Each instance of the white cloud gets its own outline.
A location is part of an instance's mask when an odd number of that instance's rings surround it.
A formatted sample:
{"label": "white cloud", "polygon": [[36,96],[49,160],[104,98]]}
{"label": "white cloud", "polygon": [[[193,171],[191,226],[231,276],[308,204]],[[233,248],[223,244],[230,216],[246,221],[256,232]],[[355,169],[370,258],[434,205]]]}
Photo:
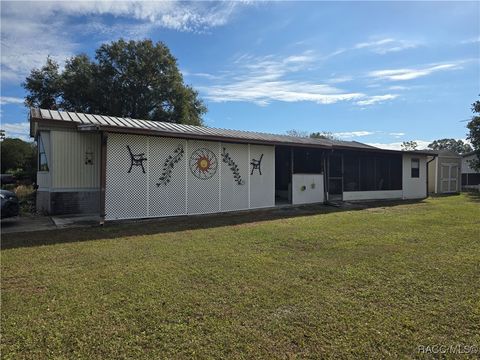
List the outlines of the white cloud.
{"label": "white cloud", "polygon": [[218,79],[221,77],[219,76],[208,73],[196,72],[198,73],[191,73],[187,71],[182,71],[182,73],[184,76],[188,76],[201,78],[210,79]]}
{"label": "white cloud", "polygon": [[219,83],[209,86],[198,86],[207,99],[216,102],[239,101],[252,102],[262,106],[268,105],[272,101],[294,102],[309,101],[324,104],[330,104],[342,101],[350,101],[366,97],[361,93],[344,91],[330,85],[308,81],[291,80],[290,76],[294,73],[308,69],[311,64],[315,63],[316,58],[310,51],[301,54],[288,56],[283,58],[271,55],[260,57],[255,57],[248,54],[243,54],[234,60],[235,69],[229,73]]}
{"label": "white cloud", "polygon": [[[403,142],[393,142],[389,143],[367,143],[367,145],[369,145],[377,147],[382,149],[397,150],[402,150],[401,146]],[[428,145],[429,143],[430,145],[431,141],[421,140],[413,140],[418,143],[418,148],[416,149],[426,149]]]}
{"label": "white cloud", "polygon": [[399,91],[406,90],[410,89],[410,87],[404,86],[394,85],[396,86],[389,86],[388,89],[390,90]]}
{"label": "white cloud", "polygon": [[303,53],[284,57],[269,55],[261,57],[256,57],[249,54],[242,54],[233,59],[233,70],[223,72],[221,76],[209,75],[204,77],[213,80],[209,86],[197,86],[206,99],[216,102],[222,102],[237,101],[250,102],[266,107],[271,101],[294,102],[307,101],[322,104],[331,104],[344,101],[351,102],[364,106],[377,104],[397,98],[398,94],[390,94],[371,96],[359,91],[348,91],[332,85],[349,81],[353,78],[346,76],[334,77],[321,82],[310,80],[314,77],[309,74],[322,56],[316,56],[311,50]]}
{"label": "white cloud", "polygon": [[224,25],[229,19],[236,7],[243,3],[237,2],[220,2],[216,3],[196,2],[162,1],[59,1],[53,2],[45,1],[22,4],[20,3],[11,4],[6,8],[10,14],[18,15],[27,13],[30,18],[37,17],[48,18],[66,16],[73,16],[112,15],[119,18],[125,18],[148,22],[160,27],[184,31],[192,31]]}
{"label": "white cloud", "polygon": [[[42,66],[49,55],[61,65],[66,58],[77,52],[78,46],[73,39],[75,34],[87,35],[102,41],[109,41],[122,36],[129,39],[137,39],[145,37],[156,28],[166,28],[181,31],[201,31],[226,24],[237,8],[244,3],[236,2],[184,2],[162,1],[58,1],[54,2],[41,1],[37,2],[2,2],[1,21],[2,42],[1,47],[1,61],[2,81],[19,82],[34,68]],[[113,15],[116,23],[108,24],[102,22],[101,15]],[[76,22],[76,17],[84,15],[91,18],[87,24]]]}
{"label": "white cloud", "polygon": [[74,45],[63,36],[65,32],[62,28],[62,24],[56,21],[49,22],[41,20],[37,21],[26,17],[7,16],[3,10],[3,2],[2,4],[2,11],[1,26],[2,30],[1,57],[0,61],[2,74],[2,81],[12,81],[19,82],[27,75],[32,68],[42,66],[45,62],[48,55],[58,62],[62,61],[67,57],[71,55]]}
{"label": "white cloud", "polygon": [[463,41],[461,41],[462,44],[466,44],[479,43],[480,41],[480,36],[477,36],[479,37],[467,39]]}
{"label": "white cloud", "polygon": [[337,76],[339,77],[334,77],[327,80],[328,83],[330,83],[334,84],[348,82],[353,80],[353,77],[349,76]]}
{"label": "white cloud", "polygon": [[24,101],[24,99],[23,98],[13,97],[4,96],[0,96],[0,105],[16,104],[20,104],[23,105]]}
{"label": "white cloud", "polygon": [[393,69],[372,71],[367,74],[367,76],[382,80],[397,81],[411,80],[420,77],[426,76],[439,71],[459,69],[460,68],[459,63],[450,63],[446,64],[434,64],[429,66],[418,68],[413,68]]}
{"label": "white cloud", "polygon": [[239,101],[253,102],[259,105],[268,105],[272,100],[288,102],[310,101],[322,104],[330,104],[342,101],[353,100],[365,96],[360,93],[343,93],[339,90],[322,84],[314,84],[306,82],[282,81],[263,81],[260,79],[246,79],[235,83],[204,88],[207,98],[216,102]]}
{"label": "white cloud", "polygon": [[388,135],[398,138],[399,138],[406,135],[406,133],[400,132],[390,132]]}
{"label": "white cloud", "polygon": [[339,132],[333,133],[334,136],[340,138],[346,138],[361,137],[375,134],[375,132],[367,131],[352,131],[348,132]]}
{"label": "white cloud", "polygon": [[386,95],[382,95],[370,96],[356,102],[357,105],[363,106],[367,106],[376,104],[380,103],[397,98],[400,95],[394,94],[384,94]]}
{"label": "white cloud", "polygon": [[385,54],[391,52],[396,52],[408,49],[418,47],[419,43],[405,40],[401,40],[390,38],[384,38],[382,39],[359,43],[354,46],[355,49],[367,49],[375,53],[380,54]]}
{"label": "white cloud", "polygon": [[20,138],[21,139],[27,141],[31,141],[29,134],[30,127],[29,122],[24,122],[20,123],[2,123],[1,125],[1,129],[5,130],[5,133],[6,137]]}

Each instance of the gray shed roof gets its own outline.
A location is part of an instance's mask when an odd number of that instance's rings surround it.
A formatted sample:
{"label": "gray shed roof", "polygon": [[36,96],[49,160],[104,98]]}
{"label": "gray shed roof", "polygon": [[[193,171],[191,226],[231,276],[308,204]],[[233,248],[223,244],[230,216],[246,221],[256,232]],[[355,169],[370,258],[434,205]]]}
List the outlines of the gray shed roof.
{"label": "gray shed roof", "polygon": [[309,147],[349,149],[396,152],[392,150],[385,150],[354,141],[346,141],[323,139],[307,138],[256,132],[214,128],[207,127],[137,119],[62,111],[30,108],[30,135],[35,136],[38,129],[38,123],[47,126],[73,127],[79,130],[89,130],[140,134],[149,135],[201,139],[205,140],[239,142],[257,144],[282,145],[291,145]]}
{"label": "gray shed roof", "polygon": [[461,155],[462,157],[466,157],[471,156],[476,154],[480,154],[480,150],[475,150],[470,152],[462,154]]}

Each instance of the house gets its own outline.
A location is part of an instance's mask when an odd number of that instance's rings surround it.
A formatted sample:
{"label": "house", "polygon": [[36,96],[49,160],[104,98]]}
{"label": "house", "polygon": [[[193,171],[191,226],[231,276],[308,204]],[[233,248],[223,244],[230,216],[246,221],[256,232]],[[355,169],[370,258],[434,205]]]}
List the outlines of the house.
{"label": "house", "polygon": [[461,173],[462,179],[462,188],[469,189],[476,189],[480,190],[480,172],[473,169],[471,165],[471,161],[478,158],[479,151],[474,151],[462,155]]}
{"label": "house", "polygon": [[428,192],[434,194],[441,194],[456,193],[461,190],[461,172],[462,157],[456,153],[448,150],[423,150],[431,155],[428,160]]}
{"label": "house", "polygon": [[30,112],[30,135],[37,140],[39,154],[37,208],[51,214],[78,213],[100,213],[105,220],[140,218],[209,213],[269,207],[281,204],[302,204],[342,200],[346,201],[386,199],[419,199],[427,196],[427,158],[430,153],[386,150],[353,141],[337,141],[212,128],[79,113],[57,111],[32,108]]}

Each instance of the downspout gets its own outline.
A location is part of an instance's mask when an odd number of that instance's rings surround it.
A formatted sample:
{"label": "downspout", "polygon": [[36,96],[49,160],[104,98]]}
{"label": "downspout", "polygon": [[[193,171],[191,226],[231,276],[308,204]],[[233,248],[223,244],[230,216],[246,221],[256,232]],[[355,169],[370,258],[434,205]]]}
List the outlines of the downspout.
{"label": "downspout", "polygon": [[[433,156],[432,159],[426,162],[426,197],[428,197],[429,191],[428,192],[429,175],[428,166],[429,168],[429,163],[433,161],[438,156],[435,154],[431,155]],[[436,181],[437,181],[436,177],[435,180]],[[438,175],[437,173],[436,175]]]}

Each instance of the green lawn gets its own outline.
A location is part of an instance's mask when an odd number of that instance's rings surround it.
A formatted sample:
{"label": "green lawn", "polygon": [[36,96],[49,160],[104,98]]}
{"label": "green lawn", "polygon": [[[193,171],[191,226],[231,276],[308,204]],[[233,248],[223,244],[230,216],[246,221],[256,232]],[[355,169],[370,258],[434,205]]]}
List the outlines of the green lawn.
{"label": "green lawn", "polygon": [[419,358],[418,347],[437,344],[477,346],[480,352],[480,199],[472,195],[464,195],[432,198],[420,202],[372,206],[363,210],[341,211],[319,207],[258,213],[109,225],[103,228],[88,228],[19,235],[3,235],[1,257],[2,281],[2,358],[74,358],[97,359],[150,358],[376,358]]}

